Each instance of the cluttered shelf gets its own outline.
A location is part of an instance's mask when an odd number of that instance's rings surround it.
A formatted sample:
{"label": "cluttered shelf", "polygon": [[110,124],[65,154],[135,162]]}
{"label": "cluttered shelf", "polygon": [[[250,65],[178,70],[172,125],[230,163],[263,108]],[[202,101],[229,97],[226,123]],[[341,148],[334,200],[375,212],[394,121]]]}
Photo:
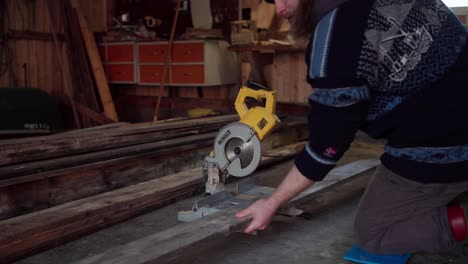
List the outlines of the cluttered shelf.
{"label": "cluttered shelf", "polygon": [[306,48],[302,46],[297,46],[290,44],[276,44],[269,42],[271,43],[266,44],[262,43],[257,43],[237,45],[233,45],[228,48],[228,50],[241,53],[244,52],[255,52],[264,53],[287,52],[305,52]]}

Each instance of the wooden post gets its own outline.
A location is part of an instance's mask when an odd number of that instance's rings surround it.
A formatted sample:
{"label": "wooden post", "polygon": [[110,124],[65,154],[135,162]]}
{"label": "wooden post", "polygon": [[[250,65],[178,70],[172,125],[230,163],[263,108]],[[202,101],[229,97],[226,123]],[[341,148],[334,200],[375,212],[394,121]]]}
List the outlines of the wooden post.
{"label": "wooden post", "polygon": [[92,68],[93,72],[97,85],[103,107],[104,112],[107,117],[116,122],[118,122],[118,116],[114,104],[110,91],[108,83],[105,75],[103,66],[98,53],[97,46],[93,34],[90,30],[88,26],[85,18],[82,12],[81,7],[78,0],[70,0],[71,5],[75,10],[79,23],[85,44],[88,55]]}

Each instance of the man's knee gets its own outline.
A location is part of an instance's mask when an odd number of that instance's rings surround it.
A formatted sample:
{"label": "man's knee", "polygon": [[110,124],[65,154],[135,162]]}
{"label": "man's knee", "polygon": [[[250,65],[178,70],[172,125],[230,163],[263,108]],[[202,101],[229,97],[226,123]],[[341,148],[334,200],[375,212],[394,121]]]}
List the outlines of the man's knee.
{"label": "man's knee", "polygon": [[381,233],[376,230],[376,225],[364,214],[358,213],[355,219],[354,227],[358,244],[360,248],[372,253],[379,253],[380,249],[380,241]]}

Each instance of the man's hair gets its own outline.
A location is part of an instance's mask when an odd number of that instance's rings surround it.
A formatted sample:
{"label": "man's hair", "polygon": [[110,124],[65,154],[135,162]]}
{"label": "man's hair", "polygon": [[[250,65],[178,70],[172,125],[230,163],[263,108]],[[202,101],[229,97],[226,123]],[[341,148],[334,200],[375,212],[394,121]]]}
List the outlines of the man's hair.
{"label": "man's hair", "polygon": [[315,0],[299,0],[299,4],[293,19],[290,20],[291,26],[291,33],[297,38],[309,38],[313,33],[315,29],[315,25],[316,25],[318,21],[314,14],[314,6]]}

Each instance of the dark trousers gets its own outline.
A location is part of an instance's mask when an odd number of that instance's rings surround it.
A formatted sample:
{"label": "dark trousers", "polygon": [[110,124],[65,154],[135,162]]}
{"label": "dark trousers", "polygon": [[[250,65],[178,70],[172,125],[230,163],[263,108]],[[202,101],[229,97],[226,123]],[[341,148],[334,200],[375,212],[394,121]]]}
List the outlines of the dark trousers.
{"label": "dark trousers", "polygon": [[452,248],[456,245],[448,222],[446,205],[460,194],[468,190],[468,182],[461,182],[445,184],[424,184],[406,179],[392,172],[382,165],[380,165],[373,176],[360,203],[355,220],[355,227],[359,246],[372,253],[387,254],[397,254],[418,252],[422,251],[429,252],[441,252]]}

